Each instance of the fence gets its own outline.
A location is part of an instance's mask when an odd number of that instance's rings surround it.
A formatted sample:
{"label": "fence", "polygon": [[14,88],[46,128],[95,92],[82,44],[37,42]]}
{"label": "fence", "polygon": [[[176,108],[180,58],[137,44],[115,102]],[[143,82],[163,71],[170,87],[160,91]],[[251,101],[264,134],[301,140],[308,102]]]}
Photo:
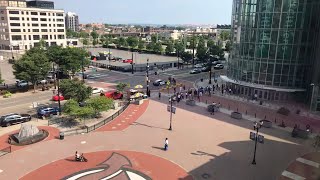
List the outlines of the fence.
{"label": "fence", "polygon": [[129,106],[130,102],[126,102],[124,106],[118,111],[113,114],[107,118],[91,126],[87,126],[86,128],[80,129],[71,130],[67,131],[63,131],[64,135],[67,136],[80,134],[84,133],[88,133],[97,129],[103,126],[111,121],[117,117],[124,111],[125,111],[128,106]]}
{"label": "fence", "polygon": [[11,153],[11,146],[8,147],[0,150],[0,157],[5,155],[9,153]]}

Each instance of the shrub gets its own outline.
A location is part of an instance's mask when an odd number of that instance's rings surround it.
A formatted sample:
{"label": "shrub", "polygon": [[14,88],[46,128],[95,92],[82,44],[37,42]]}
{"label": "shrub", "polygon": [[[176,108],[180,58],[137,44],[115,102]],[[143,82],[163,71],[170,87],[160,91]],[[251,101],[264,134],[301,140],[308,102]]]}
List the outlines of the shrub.
{"label": "shrub", "polygon": [[8,92],[10,91],[5,91],[4,94],[3,98],[4,96],[4,98],[8,98],[12,96],[12,93]]}
{"label": "shrub", "polygon": [[282,107],[276,112],[283,115],[288,116],[290,112],[290,110],[284,107]]}

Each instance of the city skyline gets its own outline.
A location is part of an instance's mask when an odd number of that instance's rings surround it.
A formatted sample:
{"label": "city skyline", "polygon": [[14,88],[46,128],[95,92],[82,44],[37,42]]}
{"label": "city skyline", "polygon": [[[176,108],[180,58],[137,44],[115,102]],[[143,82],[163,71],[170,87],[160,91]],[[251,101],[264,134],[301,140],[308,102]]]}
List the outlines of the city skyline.
{"label": "city skyline", "polygon": [[[71,11],[77,13],[79,16],[80,23],[94,23],[127,24],[166,24],[170,25],[187,24],[199,25],[206,24],[231,24],[231,18],[232,0],[223,1],[215,0],[200,0],[196,1],[192,0],[182,0],[170,1],[168,0],[156,1],[151,4],[148,4],[149,1],[143,0],[132,2],[124,0],[116,1],[101,2],[101,0],[81,1],[81,2],[74,0],[65,1],[61,0],[54,0],[56,9],[63,9],[67,12]],[[197,14],[190,14],[191,11],[198,12]],[[91,13],[90,9],[95,12],[96,13]],[[73,5],[77,3],[77,7]]]}

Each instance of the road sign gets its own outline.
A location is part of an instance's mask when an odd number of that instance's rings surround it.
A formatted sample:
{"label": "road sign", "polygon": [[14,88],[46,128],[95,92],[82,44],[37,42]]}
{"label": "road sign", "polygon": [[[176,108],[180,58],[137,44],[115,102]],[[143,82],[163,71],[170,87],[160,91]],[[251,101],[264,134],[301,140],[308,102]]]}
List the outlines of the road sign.
{"label": "road sign", "polygon": [[[172,112],[174,115],[176,111],[176,107],[172,107]],[[170,109],[171,106],[169,104],[167,107],[167,111],[170,112],[171,112]]]}
{"label": "road sign", "polygon": [[264,144],[264,136],[260,135],[258,135],[258,138],[256,135],[256,133],[254,132],[250,132],[250,139],[254,141],[256,140],[256,136],[257,137],[257,140],[259,143]]}

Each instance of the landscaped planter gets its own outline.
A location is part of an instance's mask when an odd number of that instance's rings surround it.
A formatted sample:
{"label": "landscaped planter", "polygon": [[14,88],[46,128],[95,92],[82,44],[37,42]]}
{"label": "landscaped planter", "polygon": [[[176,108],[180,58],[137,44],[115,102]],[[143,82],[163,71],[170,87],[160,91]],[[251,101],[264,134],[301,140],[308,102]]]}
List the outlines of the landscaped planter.
{"label": "landscaped planter", "polygon": [[263,125],[262,126],[266,128],[271,128],[272,126],[272,122],[268,120],[262,120],[259,122],[263,122]]}
{"label": "landscaped planter", "polygon": [[297,137],[305,139],[308,139],[309,137],[310,132],[305,130],[301,130],[301,129],[296,128],[294,129],[293,129],[292,133],[292,137]]}
{"label": "landscaped planter", "polygon": [[238,112],[232,112],[231,115],[232,118],[237,119],[242,119],[242,114]]}
{"label": "landscaped planter", "polygon": [[217,106],[212,104],[207,106],[207,110],[208,112],[212,112],[212,111],[214,107],[214,111],[217,112],[219,110]]}
{"label": "landscaped planter", "polygon": [[195,106],[196,104],[195,100],[188,100],[187,99],[186,104],[191,106]]}

